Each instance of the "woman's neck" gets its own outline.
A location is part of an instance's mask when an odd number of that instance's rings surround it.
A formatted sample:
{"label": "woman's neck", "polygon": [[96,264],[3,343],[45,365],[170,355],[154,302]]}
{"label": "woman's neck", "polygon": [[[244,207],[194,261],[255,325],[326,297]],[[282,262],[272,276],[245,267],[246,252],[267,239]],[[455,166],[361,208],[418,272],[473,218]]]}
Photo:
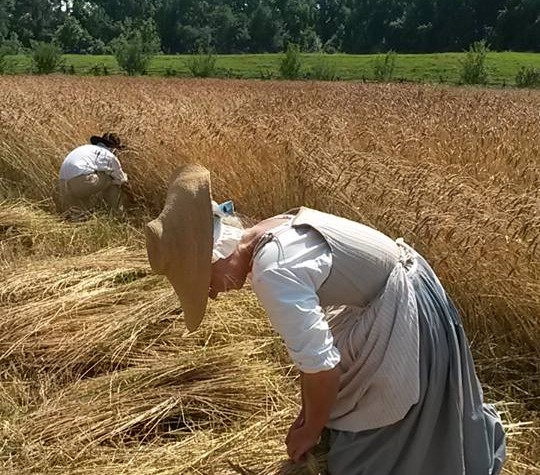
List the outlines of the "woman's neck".
{"label": "woman's neck", "polygon": [[262,236],[271,230],[288,221],[291,217],[283,216],[276,216],[265,220],[258,223],[252,227],[245,230],[244,234],[239,244],[239,249],[241,254],[245,254],[245,257],[250,263],[255,249]]}

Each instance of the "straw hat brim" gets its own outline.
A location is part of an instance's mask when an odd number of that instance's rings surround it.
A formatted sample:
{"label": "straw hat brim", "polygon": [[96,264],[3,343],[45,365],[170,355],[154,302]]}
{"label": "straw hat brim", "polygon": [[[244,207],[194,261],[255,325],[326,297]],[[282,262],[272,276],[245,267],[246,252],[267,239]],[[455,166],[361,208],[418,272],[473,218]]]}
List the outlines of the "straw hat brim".
{"label": "straw hat brim", "polygon": [[186,165],[176,170],[171,178],[164,207],[157,218],[146,225],[145,230],[147,253],[150,264],[155,273],[166,276],[180,299],[187,328],[192,331],[198,328],[204,316],[207,304],[211,273],[211,261],[213,241],[213,219],[211,203],[210,174],[204,167],[197,165]]}

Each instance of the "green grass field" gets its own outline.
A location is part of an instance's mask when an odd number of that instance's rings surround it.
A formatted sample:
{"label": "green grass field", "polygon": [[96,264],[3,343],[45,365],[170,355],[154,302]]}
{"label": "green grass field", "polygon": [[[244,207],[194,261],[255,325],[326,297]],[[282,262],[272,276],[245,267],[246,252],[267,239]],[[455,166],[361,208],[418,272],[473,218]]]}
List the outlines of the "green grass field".
{"label": "green grass field", "polygon": [[[459,83],[460,63],[464,58],[464,53],[442,53],[438,54],[397,54],[393,79],[397,81],[424,82]],[[217,76],[222,77],[253,79],[275,79],[280,77],[279,67],[283,54],[259,54],[255,55],[221,55],[217,57]],[[487,56],[488,84],[497,86],[514,85],[516,74],[522,66],[540,68],[540,54],[531,53],[491,52]],[[335,67],[337,79],[373,81],[373,64],[378,55],[356,55],[336,54],[325,56],[327,62]],[[121,72],[113,56],[65,55],[65,63],[62,72],[86,75],[102,74],[105,66],[107,74],[120,74]],[[159,55],[154,58],[148,70],[148,75],[157,76],[173,75],[183,77],[191,76],[188,66],[189,55]],[[29,56],[18,55],[7,58],[7,73],[31,73],[31,64]],[[317,54],[302,54],[302,70],[307,76],[321,56]]]}

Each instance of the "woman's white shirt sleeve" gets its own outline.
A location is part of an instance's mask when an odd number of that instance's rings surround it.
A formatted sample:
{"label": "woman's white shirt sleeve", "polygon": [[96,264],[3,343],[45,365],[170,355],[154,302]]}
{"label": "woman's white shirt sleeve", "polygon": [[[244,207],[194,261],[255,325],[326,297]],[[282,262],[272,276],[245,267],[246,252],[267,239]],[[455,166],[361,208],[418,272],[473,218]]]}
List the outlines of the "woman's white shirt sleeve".
{"label": "woman's white shirt sleeve", "polygon": [[105,172],[111,176],[115,184],[122,184],[128,181],[127,175],[125,173],[122,168],[119,160],[111,151],[104,147],[96,146],[95,149],[95,153],[94,164],[96,171],[100,171]]}
{"label": "woman's white shirt sleeve", "polygon": [[120,162],[116,156],[112,155],[110,159],[110,165],[111,171],[110,173],[115,183],[119,184],[123,184],[128,181],[127,174],[123,170],[121,166]]}
{"label": "woman's white shirt sleeve", "polygon": [[333,343],[333,337],[320,304],[317,291],[329,275],[332,264],[332,256],[330,248],[322,236],[311,228],[293,228],[287,225],[290,229],[282,230],[256,254],[253,264],[251,279],[253,289],[267,313],[273,327],[281,336],[295,365],[304,373],[313,373],[333,369],[340,361],[340,355]]}

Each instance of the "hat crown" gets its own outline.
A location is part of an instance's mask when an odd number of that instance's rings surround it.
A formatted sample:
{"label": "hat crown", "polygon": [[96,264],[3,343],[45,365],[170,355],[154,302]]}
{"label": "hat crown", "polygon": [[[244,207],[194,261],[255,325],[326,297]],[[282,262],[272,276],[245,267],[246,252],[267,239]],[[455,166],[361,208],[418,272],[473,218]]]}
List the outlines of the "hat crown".
{"label": "hat crown", "polygon": [[89,141],[94,145],[100,143],[104,145],[109,148],[124,148],[124,147],[120,138],[116,133],[112,132],[108,132],[100,136],[92,136]]}
{"label": "hat crown", "polygon": [[102,138],[107,143],[114,147],[117,147],[121,145],[121,141],[119,137],[116,133],[109,132],[104,134]]}

